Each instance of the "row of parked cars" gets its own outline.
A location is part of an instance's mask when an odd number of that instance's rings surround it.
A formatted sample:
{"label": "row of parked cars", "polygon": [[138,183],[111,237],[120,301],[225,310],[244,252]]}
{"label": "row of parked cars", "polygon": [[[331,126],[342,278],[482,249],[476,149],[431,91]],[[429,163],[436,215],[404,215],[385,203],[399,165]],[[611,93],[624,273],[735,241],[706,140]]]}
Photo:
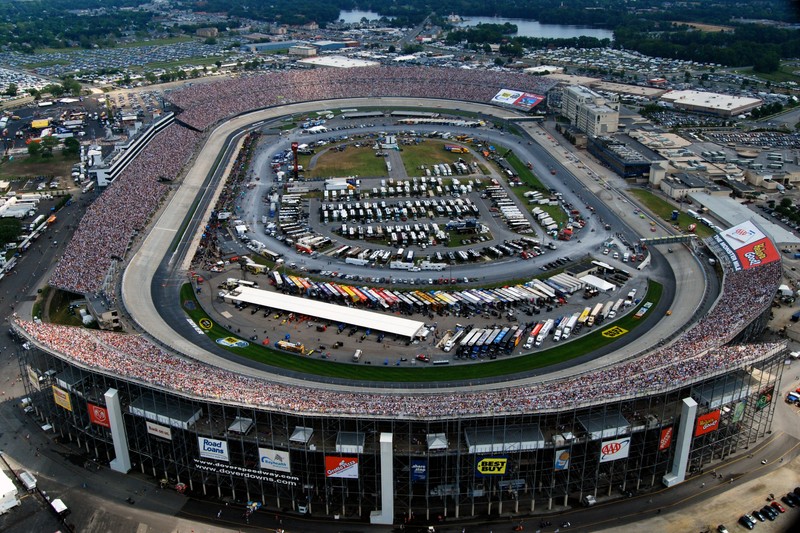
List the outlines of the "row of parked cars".
{"label": "row of parked cars", "polygon": [[[754,529],[758,522],[773,521],[781,514],[786,513],[786,508],[780,502],[776,501],[774,495],[770,494],[768,499],[771,503],[762,507],[761,509],[755,510],[751,513],[742,515],[739,519],[739,524],[750,530]],[[791,492],[780,498],[785,505],[791,508],[800,506],[800,485]]]}

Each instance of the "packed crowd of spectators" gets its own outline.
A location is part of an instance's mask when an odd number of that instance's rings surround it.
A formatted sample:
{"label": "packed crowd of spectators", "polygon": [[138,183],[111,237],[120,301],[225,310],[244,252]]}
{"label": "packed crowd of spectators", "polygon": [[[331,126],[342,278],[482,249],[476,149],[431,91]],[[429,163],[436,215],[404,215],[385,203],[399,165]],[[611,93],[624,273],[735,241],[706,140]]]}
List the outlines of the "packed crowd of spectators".
{"label": "packed crowd of spectators", "polygon": [[50,283],[54,287],[82,294],[100,292],[113,260],[123,258],[135,233],[144,229],[150,218],[157,208],[168,187],[160,178],[169,180],[176,177],[192,154],[201,134],[174,123],[153,139],[147,146],[91,205],[82,219],[51,276]]}
{"label": "packed crowd of spectators", "polygon": [[219,82],[199,84],[171,92],[166,98],[183,111],[177,116],[180,121],[202,131],[223,119],[251,110],[299,102],[361,97],[394,97],[435,98],[488,103],[502,88],[544,95],[556,84],[550,79],[519,73],[426,67],[391,67],[382,66],[346,69],[295,70],[269,73]]}
{"label": "packed crowd of spectators", "polygon": [[495,390],[423,394],[379,392],[353,393],[290,386],[240,374],[166,352],[139,335],[131,335],[17,320],[16,324],[41,346],[89,368],[213,401],[240,403],[262,408],[299,413],[323,413],[422,417],[497,414],[564,408],[635,394],[644,394],[658,389],[678,387],[707,375],[743,366],[782,345],[775,343],[724,346],[742,328],[769,307],[781,277],[780,261],[755,268],[726,274],[723,292],[713,310],[673,343],[635,359],[561,380]]}

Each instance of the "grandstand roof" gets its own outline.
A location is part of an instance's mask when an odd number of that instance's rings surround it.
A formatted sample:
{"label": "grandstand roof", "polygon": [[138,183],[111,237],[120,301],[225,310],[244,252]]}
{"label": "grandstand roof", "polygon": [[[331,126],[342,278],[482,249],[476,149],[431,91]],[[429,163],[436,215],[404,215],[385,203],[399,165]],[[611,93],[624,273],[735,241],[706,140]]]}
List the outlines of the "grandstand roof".
{"label": "grandstand roof", "polygon": [[726,196],[712,195],[700,192],[688,194],[692,201],[709,209],[713,215],[731,227],[751,219],[755,221],[774,242],[780,245],[787,244],[800,244],[800,239],[791,232],[763,217],[757,212],[750,209],[737,201]]}
{"label": "grandstand roof", "polygon": [[299,61],[296,63],[312,66],[346,68],[374,66],[379,66],[378,62],[352,58],[336,55],[328,55],[308,58]]}
{"label": "grandstand roof", "polygon": [[225,299],[229,301],[236,300],[265,307],[319,318],[336,323],[343,323],[411,338],[415,337],[424,328],[424,323],[420,321],[338,305],[326,303],[264,290],[240,286],[234,291],[225,295]]}

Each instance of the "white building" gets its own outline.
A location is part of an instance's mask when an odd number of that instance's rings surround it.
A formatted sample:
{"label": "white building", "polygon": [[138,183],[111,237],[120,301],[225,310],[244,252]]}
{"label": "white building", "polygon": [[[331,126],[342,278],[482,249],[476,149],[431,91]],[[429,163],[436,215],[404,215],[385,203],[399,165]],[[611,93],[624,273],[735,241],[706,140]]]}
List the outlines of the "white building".
{"label": "white building", "polygon": [[569,119],[572,125],[590,136],[602,136],[617,132],[619,120],[619,108],[618,97],[614,96],[608,99],[584,86],[571,86],[564,89],[562,101],[562,115]]}

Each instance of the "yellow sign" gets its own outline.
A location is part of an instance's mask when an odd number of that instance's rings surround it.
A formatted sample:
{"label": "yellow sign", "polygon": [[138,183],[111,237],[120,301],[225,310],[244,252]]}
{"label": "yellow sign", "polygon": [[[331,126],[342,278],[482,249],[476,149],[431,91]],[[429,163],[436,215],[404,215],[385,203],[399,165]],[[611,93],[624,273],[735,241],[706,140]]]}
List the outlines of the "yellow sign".
{"label": "yellow sign", "polygon": [[625,334],[629,331],[625,329],[618,326],[613,327],[603,331],[602,334],[605,337],[610,338],[614,338]]}
{"label": "yellow sign", "polygon": [[208,318],[203,318],[199,320],[199,325],[202,329],[206,330],[210,330],[213,326],[213,322]]}
{"label": "yellow sign", "polygon": [[52,387],[54,396],[54,400],[56,404],[72,412],[71,398],[69,393],[54,385]]}
{"label": "yellow sign", "polygon": [[477,472],[481,475],[504,475],[506,472],[507,462],[507,458],[483,458],[477,464]]}

